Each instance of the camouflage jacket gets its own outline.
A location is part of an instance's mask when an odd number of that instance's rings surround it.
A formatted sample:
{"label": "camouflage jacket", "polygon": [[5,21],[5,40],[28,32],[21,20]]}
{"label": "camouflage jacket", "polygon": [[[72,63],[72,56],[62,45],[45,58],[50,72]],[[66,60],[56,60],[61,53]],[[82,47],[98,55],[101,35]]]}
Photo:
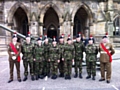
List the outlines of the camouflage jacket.
{"label": "camouflage jacket", "polygon": [[33,61],[34,49],[34,44],[33,43],[27,44],[25,41],[22,46],[23,59],[23,60],[32,61]]}
{"label": "camouflage jacket", "polygon": [[40,62],[44,60],[44,47],[42,46],[37,45],[39,44],[35,44],[34,49],[34,57],[36,60],[36,61]]}
{"label": "camouflage jacket", "polygon": [[59,50],[58,46],[55,46],[55,47],[52,45],[49,50],[49,55],[50,61],[51,61],[59,60],[60,56],[59,58]]}
{"label": "camouflage jacket", "polygon": [[44,42],[44,58],[47,59],[49,58],[49,50],[51,46],[51,44],[50,43],[46,44]]}
{"label": "camouflage jacket", "polygon": [[75,51],[75,58],[78,59],[82,59],[83,57],[83,53],[85,48],[83,42],[82,41],[80,42],[76,42],[74,43]]}
{"label": "camouflage jacket", "polygon": [[85,49],[86,55],[86,61],[91,61],[89,62],[96,61],[96,56],[98,52],[97,46],[94,45],[96,44],[89,45],[91,44],[88,44]]}
{"label": "camouflage jacket", "polygon": [[64,53],[63,58],[64,56],[65,60],[70,60],[74,59],[75,54],[74,56],[75,49],[74,51],[74,45],[72,45],[66,44],[64,49]]}
{"label": "camouflage jacket", "polygon": [[65,43],[64,45],[64,43],[62,44],[59,43],[59,48],[60,58],[62,58],[64,54]]}

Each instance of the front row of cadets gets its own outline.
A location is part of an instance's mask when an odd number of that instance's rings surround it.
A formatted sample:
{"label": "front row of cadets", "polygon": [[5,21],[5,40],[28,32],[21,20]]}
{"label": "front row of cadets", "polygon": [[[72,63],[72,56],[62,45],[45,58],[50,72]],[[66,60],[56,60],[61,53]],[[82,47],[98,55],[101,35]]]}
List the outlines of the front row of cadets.
{"label": "front row of cadets", "polygon": [[[56,79],[58,76],[58,68],[60,73],[59,77],[63,77],[66,79],[64,80],[71,79],[72,65],[73,61],[75,64],[75,73],[74,78],[76,78],[79,76],[80,79],[82,79],[82,68],[83,56],[83,52],[87,53],[86,54],[86,67],[88,76],[85,78],[87,79],[91,78],[92,75],[92,80],[95,80],[96,72],[96,62],[98,51],[98,50],[97,46],[93,43],[94,41],[94,39],[90,37],[88,41],[88,45],[87,43],[86,47],[81,39],[81,35],[80,32],[77,36],[76,34],[76,40],[74,43],[73,41],[70,36],[69,34],[67,41],[67,42],[65,45],[64,39],[64,35],[62,34],[59,38],[59,42],[58,44],[55,37],[53,37],[52,43],[49,43],[47,36],[45,36],[44,43],[43,45],[42,41],[42,37],[39,37],[36,42],[36,44],[34,44],[31,42],[31,38],[29,33],[26,37],[26,42],[23,43],[22,47],[22,49],[20,44],[16,43],[16,45],[13,44],[16,42],[17,36],[12,37],[12,41],[9,45],[8,51],[9,55],[10,69],[10,80],[7,82],[9,83],[13,81],[13,71],[14,63],[19,65],[20,63],[19,56],[21,51],[23,55],[22,60],[23,58],[24,73],[24,77],[23,81],[26,81],[28,78],[28,65],[30,69],[31,80],[34,81],[35,79],[38,80],[39,78],[42,79],[47,76],[50,77],[52,78],[50,79]],[[18,81],[21,82],[20,73],[20,67],[16,65],[17,67],[17,69]],[[17,55],[12,55],[12,53],[10,52],[12,52]],[[13,56],[16,56],[16,58],[13,58]]]}

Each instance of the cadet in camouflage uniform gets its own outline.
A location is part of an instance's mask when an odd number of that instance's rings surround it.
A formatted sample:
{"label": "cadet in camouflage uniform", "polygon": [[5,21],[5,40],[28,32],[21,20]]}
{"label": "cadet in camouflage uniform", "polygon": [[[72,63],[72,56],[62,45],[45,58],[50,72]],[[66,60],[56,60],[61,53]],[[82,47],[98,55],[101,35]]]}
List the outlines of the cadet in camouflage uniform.
{"label": "cadet in camouflage uniform", "polygon": [[64,59],[64,69],[65,73],[64,71],[65,75],[65,79],[71,79],[72,63],[72,62],[74,59],[74,45],[72,45],[72,41],[70,37],[70,35],[67,40],[67,44],[65,45],[64,52],[64,57],[63,55]]}
{"label": "cadet in camouflage uniform", "polygon": [[44,45],[44,60],[45,58],[44,62],[44,66],[42,67],[44,67],[43,71],[44,75],[44,78],[46,76],[50,77],[50,61],[48,61],[49,57],[49,50],[51,46],[51,44],[47,41],[49,41],[47,37],[48,36],[45,36]]}
{"label": "cadet in camouflage uniform", "polygon": [[51,79],[56,79],[57,78],[58,70],[58,63],[60,62],[59,57],[59,49],[57,45],[57,42],[54,36],[53,41],[51,47],[49,50],[49,59],[50,63],[51,71],[52,76]]}
{"label": "cadet in camouflage uniform", "polygon": [[77,78],[78,74],[78,68],[79,70],[79,78],[82,78],[82,61],[83,57],[84,45],[82,41],[81,40],[81,33],[79,33],[76,37],[76,42],[74,43],[75,51],[75,74],[74,78]]}
{"label": "cadet in camouflage uniform", "polygon": [[86,47],[85,49],[86,55],[86,60],[87,72],[88,76],[85,78],[87,79],[91,78],[91,77],[91,73],[93,77],[92,78],[94,81],[95,80],[96,72],[96,56],[98,52],[97,46],[94,44],[93,43],[93,39],[89,38],[89,43]]}
{"label": "cadet in camouflage uniform", "polygon": [[59,39],[59,47],[60,57],[59,70],[60,74],[59,77],[64,77],[64,61],[62,60],[64,60],[63,56],[64,52],[64,45],[65,47],[64,40],[64,34],[62,34]]}
{"label": "cadet in camouflage uniform", "polygon": [[24,77],[23,81],[26,81],[27,80],[28,72],[28,65],[30,68],[31,80],[33,81],[34,80],[34,76],[33,63],[33,56],[34,52],[33,54],[34,46],[34,45],[31,41],[30,35],[29,33],[26,37],[26,42],[23,43],[22,47],[23,59],[22,57],[23,61],[24,69],[24,73],[25,77]]}
{"label": "cadet in camouflage uniform", "polygon": [[35,72],[34,70],[36,77],[36,79],[37,81],[39,76],[42,80],[43,78],[43,74],[42,76],[43,68],[43,64],[44,56],[43,58],[44,52],[44,48],[42,44],[42,37],[40,37],[37,39],[37,43],[36,45],[35,43],[34,54],[35,68],[34,66],[35,70]]}

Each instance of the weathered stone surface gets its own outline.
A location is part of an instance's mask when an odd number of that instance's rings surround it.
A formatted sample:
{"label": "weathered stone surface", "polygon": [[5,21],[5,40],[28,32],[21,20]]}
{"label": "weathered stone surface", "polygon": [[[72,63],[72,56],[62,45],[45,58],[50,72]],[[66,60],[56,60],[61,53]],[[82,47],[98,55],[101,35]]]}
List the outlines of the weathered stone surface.
{"label": "weathered stone surface", "polygon": [[[57,30],[61,29],[59,30],[61,31],[57,31],[57,36],[61,35],[63,32],[66,36],[70,33],[73,38],[74,28],[75,22],[74,22],[77,11],[82,7],[85,11],[87,13],[87,17],[83,26],[84,28],[89,27],[89,33],[86,33],[85,29],[81,31],[85,32],[83,34],[87,37],[90,35],[88,34],[93,34],[94,36],[98,36],[102,35],[106,32],[105,27],[106,20],[105,22],[105,13],[107,12],[103,12],[106,10],[106,5],[108,5],[108,7],[107,7],[110,13],[112,20],[114,20],[114,14],[113,9],[115,6],[115,11],[116,11],[115,15],[118,14],[119,16],[120,8],[120,3],[114,2],[112,1],[114,0],[108,0],[108,3],[104,2],[98,2],[95,0],[84,0],[83,2],[78,0],[73,1],[75,0],[70,1],[70,3],[66,2],[64,2],[61,0],[42,0],[39,2],[30,2],[30,0],[23,0],[19,1],[13,0],[6,0],[4,3],[4,10],[3,8],[4,16],[4,21],[6,25],[9,25],[9,23],[13,23],[14,24],[10,26],[10,28],[15,27],[22,27],[17,23],[21,23],[23,22],[18,22],[14,16],[19,7],[22,8],[26,15],[28,21],[28,25],[29,29],[33,35],[41,35],[47,33],[48,27],[48,26],[46,27],[44,26],[45,22],[46,13],[50,7],[52,7],[57,15],[59,23],[59,25],[54,24]],[[25,31],[21,28],[20,30],[17,30],[19,33],[21,29],[22,31],[23,32]],[[112,30],[110,30],[111,33],[109,33],[112,37]],[[84,12],[82,12],[80,13],[84,16]],[[46,28],[47,30],[45,31],[42,29]],[[37,23],[33,25],[32,23]],[[97,21],[101,21],[102,22],[97,22]],[[69,22],[67,25],[66,22]],[[57,22],[55,21],[53,20],[53,22]],[[21,13],[18,14],[21,15]],[[85,18],[84,17],[80,17],[83,18]],[[22,19],[24,19],[23,17]]]}

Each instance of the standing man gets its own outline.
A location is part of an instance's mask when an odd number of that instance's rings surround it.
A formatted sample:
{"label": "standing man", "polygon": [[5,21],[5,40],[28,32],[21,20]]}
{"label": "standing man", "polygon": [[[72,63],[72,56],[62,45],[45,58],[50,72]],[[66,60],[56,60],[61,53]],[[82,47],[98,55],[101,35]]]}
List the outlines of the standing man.
{"label": "standing man", "polygon": [[23,80],[24,81],[28,80],[27,79],[28,73],[28,65],[30,68],[31,80],[34,81],[34,70],[32,69],[34,69],[33,65],[34,57],[33,59],[34,51],[33,53],[34,49],[34,45],[31,41],[30,33],[28,33],[28,35],[26,37],[26,42],[23,43],[22,48],[23,58],[24,72],[24,76],[25,76]]}
{"label": "standing man", "polygon": [[111,70],[112,56],[115,52],[112,45],[109,41],[107,36],[103,36],[102,40],[102,44],[101,42],[99,46],[100,56],[100,61],[101,75],[101,79],[98,81],[104,81],[105,79],[105,69],[107,73],[106,74],[106,82],[109,83],[110,83],[111,77],[111,73],[112,71]]}
{"label": "standing man", "polygon": [[94,41],[93,38],[89,38],[88,44],[85,49],[86,56],[86,60],[87,72],[88,76],[85,78],[87,79],[91,78],[91,74],[92,76],[92,80],[95,80],[96,72],[96,60],[97,62],[96,57],[98,53],[98,51],[97,46],[92,42]]}
{"label": "standing man", "polygon": [[35,44],[34,53],[34,54],[35,68],[34,66],[35,70],[34,72],[35,72],[36,79],[37,81],[39,76],[42,80],[43,79],[43,75],[42,74],[43,70],[43,66],[44,54],[44,48],[42,44],[42,36],[40,36],[37,40],[37,44]]}
{"label": "standing man", "polygon": [[60,74],[59,77],[64,77],[64,57],[63,59],[64,51],[64,45],[65,47],[64,40],[64,34],[62,34],[59,39],[59,47],[60,57],[59,70]]}
{"label": "standing man", "polygon": [[44,75],[44,78],[46,76],[50,77],[50,61],[48,60],[49,58],[49,50],[51,46],[49,42],[49,38],[48,40],[47,35],[45,35],[44,46],[44,60],[45,58],[44,63],[44,67],[43,65],[44,69],[43,71]]}
{"label": "standing man", "polygon": [[17,78],[19,82],[21,82],[20,71],[20,57],[21,47],[20,43],[17,42],[17,35],[15,32],[12,37],[12,41],[8,46],[9,62],[10,72],[10,78],[8,82],[9,83],[13,81],[13,75],[14,63],[16,65],[17,73]]}
{"label": "standing man", "polygon": [[50,54],[49,52],[49,58],[51,71],[52,76],[51,79],[56,79],[57,78],[58,70],[58,63],[60,62],[59,57],[59,49],[57,45],[57,42],[54,36],[53,41],[51,47],[49,50]]}
{"label": "standing man", "polygon": [[69,34],[67,41],[67,44],[65,45],[64,52],[64,59],[63,57],[64,63],[64,69],[65,73],[64,71],[65,75],[65,79],[71,79],[72,65],[72,61],[74,61],[74,44],[73,46],[72,41]]}
{"label": "standing man", "polygon": [[83,42],[81,40],[81,33],[79,33],[76,37],[76,42],[74,43],[75,53],[75,74],[74,78],[77,78],[78,76],[78,68],[79,70],[79,78],[82,78],[82,65],[83,55],[84,47],[85,49]]}

